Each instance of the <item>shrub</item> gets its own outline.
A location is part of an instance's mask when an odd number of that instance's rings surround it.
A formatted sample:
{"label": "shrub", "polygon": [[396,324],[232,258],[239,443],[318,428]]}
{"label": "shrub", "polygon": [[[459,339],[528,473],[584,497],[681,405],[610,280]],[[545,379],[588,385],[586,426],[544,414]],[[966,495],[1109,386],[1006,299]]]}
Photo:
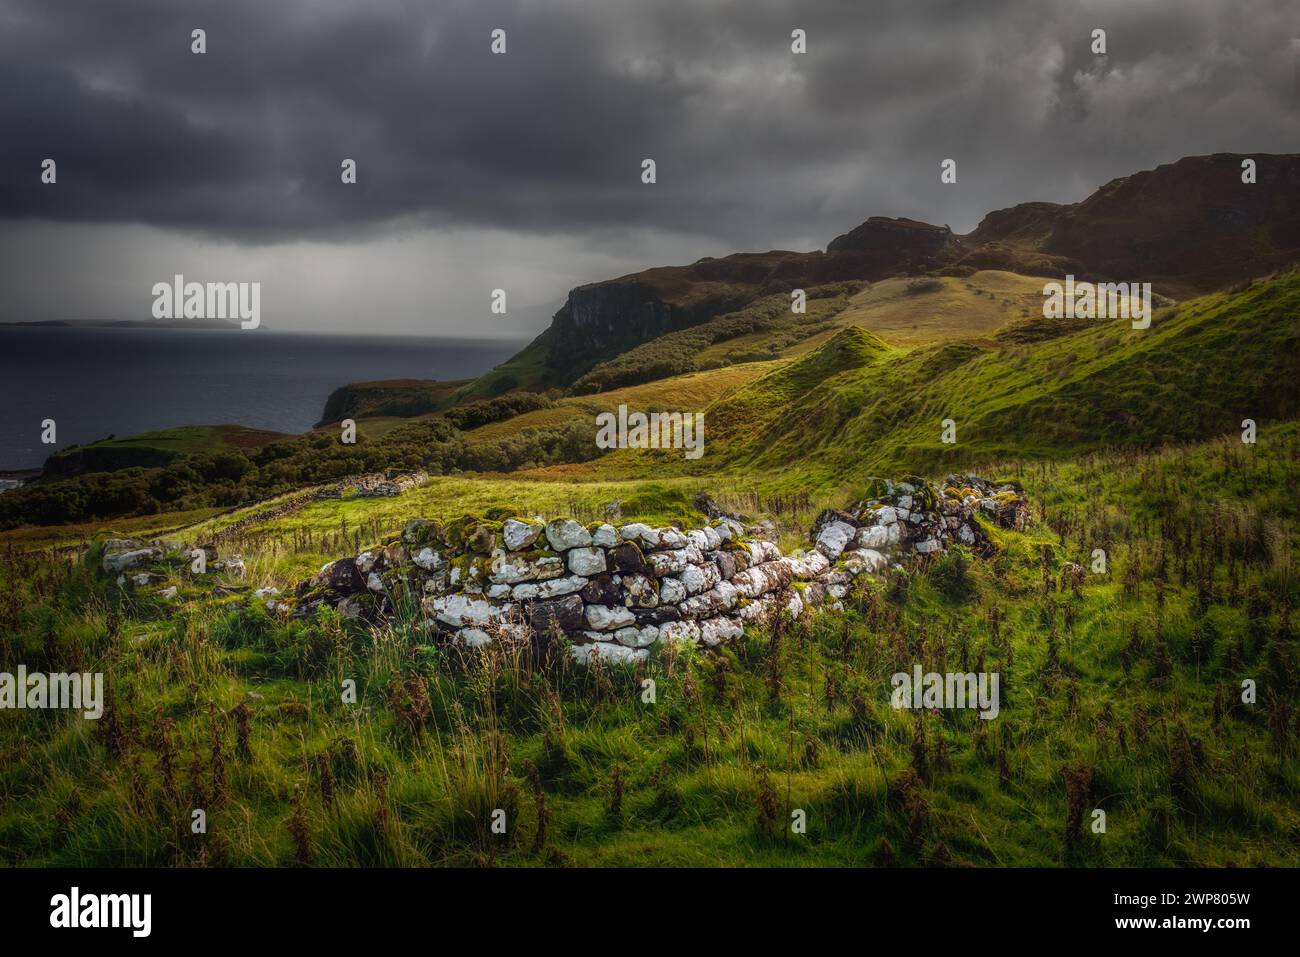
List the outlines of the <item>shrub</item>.
{"label": "shrub", "polygon": [[960,544],[953,544],[939,557],[935,560],[929,572],[930,581],[945,599],[955,602],[964,602],[970,599],[974,590],[974,585],[970,575],[970,566],[973,557],[969,548]]}

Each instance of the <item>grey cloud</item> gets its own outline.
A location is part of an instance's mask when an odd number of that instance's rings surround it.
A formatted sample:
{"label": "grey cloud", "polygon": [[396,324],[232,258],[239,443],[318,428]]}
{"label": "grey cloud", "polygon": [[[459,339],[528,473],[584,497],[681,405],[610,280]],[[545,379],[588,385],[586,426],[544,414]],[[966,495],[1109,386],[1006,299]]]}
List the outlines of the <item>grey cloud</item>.
{"label": "grey cloud", "polygon": [[[882,210],[969,225],[986,209],[1028,198],[1073,199],[1063,188],[1209,149],[1282,150],[1296,131],[1288,5],[1244,2],[1079,3],[1002,0],[994,4],[854,3],[494,3],[202,3],[184,6],[139,0],[60,4],[11,0],[0,49],[5,145],[0,146],[0,208],[6,216],[127,220],[268,241],[419,216],[431,223],[536,230],[636,223],[762,245],[766,236],[840,229]],[[856,206],[829,217],[820,172],[858,168]],[[57,153],[63,173],[59,194],[39,188],[34,164]],[[960,161],[959,190],[939,188],[936,164],[948,155]],[[346,155],[362,164],[357,188],[339,189],[337,164]],[[1101,63],[1087,50],[1093,25],[1108,29],[1111,55]],[[657,158],[661,182],[649,191],[636,179],[642,157]],[[486,49],[493,26],[508,29],[511,52],[496,58]],[[810,53],[791,56],[788,32],[797,25],[809,31]],[[208,32],[209,54],[189,54],[189,30],[201,24]],[[1205,129],[1205,117],[1223,119],[1218,136]],[[902,198],[917,208],[890,209]]]}
{"label": "grey cloud", "polygon": [[[1283,0],[1095,0],[942,0],[816,0],[796,5],[770,0],[641,3],[634,0],[484,0],[452,3],[228,0],[180,4],[155,0],[0,0],[0,218],[11,223],[136,224],[251,248],[304,241],[372,248],[389,236],[431,229],[448,248],[456,231],[562,238],[564,249],[596,248],[612,231],[622,236],[627,268],[689,260],[690,253],[822,244],[873,214],[908,216],[968,230],[989,210],[1028,200],[1076,201],[1110,178],[1198,152],[1293,150],[1299,128],[1293,46],[1300,16]],[[39,161],[49,155],[60,162],[57,190],[39,184]],[[359,161],[359,184],[343,188],[337,175],[344,156]],[[1093,27],[1108,30],[1109,56],[1100,60],[1088,50]],[[651,188],[638,182],[641,158],[655,157],[660,181]],[[960,164],[957,186],[939,184],[939,162],[949,156]],[[809,53],[793,57],[788,37],[795,26],[808,31]],[[489,54],[489,31],[508,30],[509,54]],[[207,29],[209,54],[189,53],[190,30]],[[564,291],[546,288],[535,299],[550,302]]]}

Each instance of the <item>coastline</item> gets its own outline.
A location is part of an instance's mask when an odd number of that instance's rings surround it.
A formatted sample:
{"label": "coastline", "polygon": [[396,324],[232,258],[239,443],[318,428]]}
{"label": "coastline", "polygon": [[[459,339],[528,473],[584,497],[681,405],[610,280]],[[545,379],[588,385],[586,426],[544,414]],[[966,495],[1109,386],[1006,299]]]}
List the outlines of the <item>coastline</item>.
{"label": "coastline", "polygon": [[[111,435],[123,438],[172,429],[190,429],[201,423],[229,423],[260,431],[303,434],[319,423],[331,393],[353,384],[398,379],[452,381],[485,371],[515,354],[521,340],[482,341],[443,337],[367,337],[253,332],[239,335],[213,330],[15,326],[0,326],[0,370],[14,396],[0,422],[0,471],[21,473],[42,468],[50,453],[76,445],[88,446]],[[41,445],[41,422],[57,422],[57,443]]]}

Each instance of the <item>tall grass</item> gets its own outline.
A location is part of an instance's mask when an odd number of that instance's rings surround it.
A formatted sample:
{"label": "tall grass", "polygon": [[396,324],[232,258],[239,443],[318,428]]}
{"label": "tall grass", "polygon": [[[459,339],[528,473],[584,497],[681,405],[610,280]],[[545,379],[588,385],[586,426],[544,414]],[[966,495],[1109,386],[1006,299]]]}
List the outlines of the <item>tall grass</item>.
{"label": "tall grass", "polygon": [[[998,471],[1025,483],[1036,521],[1024,534],[990,529],[999,551],[988,559],[956,555],[855,587],[841,610],[747,635],[719,652],[666,647],[637,669],[566,667],[508,639],[480,651],[431,642],[412,596],[398,596],[396,613],[373,629],[326,612],[309,621],[281,620],[247,591],[214,597],[213,582],[174,568],[175,600],[118,586],[95,572],[96,555],[7,556],[0,564],[0,660],[46,670],[104,670],[108,710],[98,723],[61,712],[0,712],[0,859],[9,864],[217,866],[628,865],[1295,865],[1300,862],[1296,728],[1296,469],[1300,432],[1291,425],[1263,432],[1254,450],[1219,440],[1146,454],[1090,455],[1068,463],[1005,464]],[[1002,713],[992,722],[969,712],[912,713],[890,707],[890,675],[919,665],[930,671],[998,670],[1003,679]],[[714,491],[755,517],[773,517],[793,538],[833,495],[820,488],[786,499],[765,497],[738,484]],[[246,543],[247,586],[291,586],[300,555],[287,545]],[[1073,561],[1090,570],[1076,592],[1063,569]],[[793,811],[805,812],[807,833],[791,831]],[[1241,700],[1245,678],[1259,689],[1254,704]],[[1093,573],[1094,549],[1106,552],[1107,571]],[[1091,829],[1096,809],[1106,811],[1106,833]],[[194,833],[194,810],[204,811],[206,833]],[[356,702],[344,701],[345,682],[355,682]]]}

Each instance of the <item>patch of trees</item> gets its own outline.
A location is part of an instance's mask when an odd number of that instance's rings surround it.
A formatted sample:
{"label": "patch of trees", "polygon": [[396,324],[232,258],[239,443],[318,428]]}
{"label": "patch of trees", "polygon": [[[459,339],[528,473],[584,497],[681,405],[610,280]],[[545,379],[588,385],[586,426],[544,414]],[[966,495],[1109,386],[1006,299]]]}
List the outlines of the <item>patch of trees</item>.
{"label": "patch of trees", "polygon": [[[430,419],[403,424],[376,439],[359,436],[356,444],[344,445],[333,432],[312,433],[253,449],[235,449],[184,455],[164,467],[123,469],[36,482],[0,495],[0,530],[25,525],[55,525],[193,509],[236,507],[356,474],[392,469],[447,474],[464,470],[503,471],[587,460],[598,456],[592,427],[584,421],[546,428],[532,428],[472,447],[449,421]],[[502,414],[506,405],[496,405],[480,414]],[[546,407],[525,402],[519,409]]]}
{"label": "patch of trees", "polygon": [[425,470],[437,474],[462,468],[467,448],[463,435],[448,423],[436,420],[407,423],[373,441],[360,436],[356,444],[344,445],[333,433],[312,433],[253,449],[233,449],[184,455],[163,467],[125,469],[36,482],[0,495],[0,529],[27,524],[63,524],[132,515],[212,507],[232,507],[272,497],[308,485],[323,483],[354,474],[388,469]]}
{"label": "patch of trees", "polygon": [[463,459],[464,468],[474,471],[509,471],[590,460],[603,453],[595,444],[595,433],[590,423],[584,420],[551,427],[526,428],[513,435],[468,448]]}
{"label": "patch of trees", "polygon": [[448,409],[444,414],[444,418],[459,430],[468,431],[487,424],[512,418],[527,412],[554,407],[556,403],[545,395],[529,392],[516,392],[492,398],[474,401]]}

